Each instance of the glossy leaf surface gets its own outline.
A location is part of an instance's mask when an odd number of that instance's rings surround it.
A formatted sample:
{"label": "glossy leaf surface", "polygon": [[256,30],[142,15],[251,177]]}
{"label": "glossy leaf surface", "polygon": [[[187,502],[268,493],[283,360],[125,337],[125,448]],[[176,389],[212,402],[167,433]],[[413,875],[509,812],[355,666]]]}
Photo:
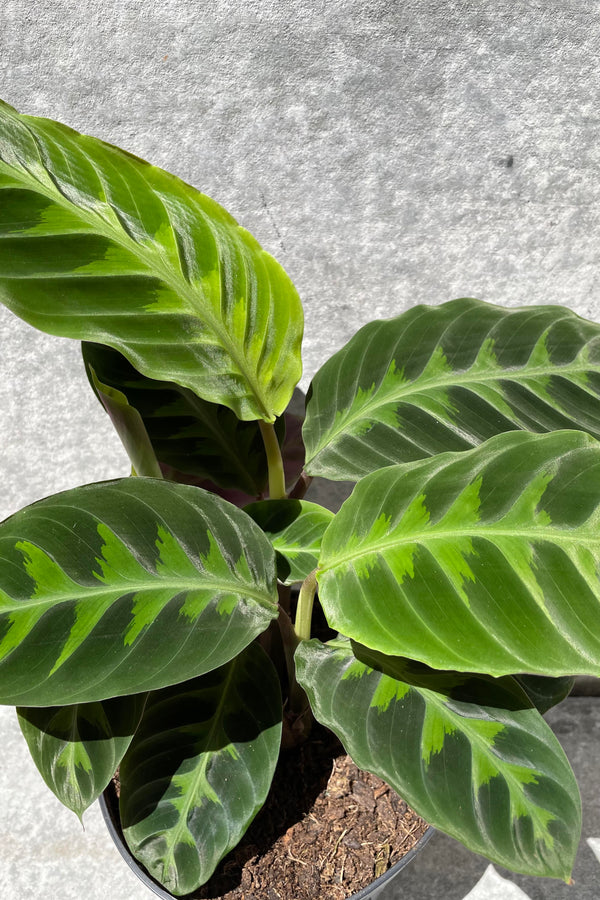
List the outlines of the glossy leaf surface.
{"label": "glossy leaf surface", "polygon": [[187,894],[209,878],[220,859],[238,842],[266,798],[278,758],[281,735],[282,704],[277,674],[267,655],[254,643],[228,664],[202,677],[151,695],[138,733],[124,760],[120,772],[121,787],[120,808],[125,837],[132,852],[158,880],[174,895]]}
{"label": "glossy leaf surface", "polygon": [[151,377],[183,384],[205,399],[231,407],[240,418],[272,421],[287,405],[301,370],[302,311],[295,289],[281,267],[218,204],[175,177],[115,147],[51,121],[18,114],[12,107],[0,102],[0,300],[27,322],[52,334],[104,343],[119,350],[141,371]]}
{"label": "glossy leaf surface", "polygon": [[86,809],[97,799],[109,783],[130,744],[141,717],[146,699],[146,693],[97,702],[59,707],[29,708],[21,707],[17,709],[19,723],[33,759],[45,782],[61,802],[81,818]]}
{"label": "glossy leaf surface", "polygon": [[[267,465],[265,451],[258,423],[240,421],[228,407],[203,400],[189,390],[174,383],[148,378],[137,371],[121,353],[103,345],[83,342],[82,351],[90,382],[100,400],[104,403],[93,381],[92,370],[105,385],[126,395],[129,404],[139,413],[149,436],[156,458],[165,466],[198,479],[208,479],[223,488],[235,488],[250,496],[257,496],[264,490],[267,480]],[[282,438],[282,420],[278,420],[277,429]]]}
{"label": "glossy leaf surface", "polygon": [[261,528],[270,539],[276,552],[278,579],[285,584],[292,584],[303,580],[316,568],[318,560],[323,533],[334,517],[331,511],[312,502],[286,499],[261,501],[245,507],[245,511]]}
{"label": "glossy leaf surface", "polygon": [[0,703],[45,706],[94,701],[163,687],[214,669],[233,657],[267,627],[277,613],[275,558],[271,543],[249,517],[230,504],[200,489],[153,479],[132,478],[69,490],[30,506],[0,525]]}
{"label": "glossy leaf surface", "polygon": [[582,429],[600,438],[600,325],[582,319],[564,307],[541,306],[507,309],[470,299],[460,299],[435,307],[417,306],[395,319],[368,323],[315,375],[309,395],[304,432],[308,473],[338,480],[355,480],[383,466],[417,460],[442,452],[466,450],[499,433],[519,429],[541,433],[561,429]]}
{"label": "glossy leaf surface", "polygon": [[342,639],[325,645],[315,640],[301,644],[296,652],[299,680],[309,697],[315,717],[337,734],[357,765],[382,777],[427,821],[497,863],[523,873],[569,879],[579,840],[581,816],[578,788],[568,762],[555,736],[515,681],[434,671],[405,659],[386,657]]}
{"label": "glossy leaf surface", "polygon": [[320,600],[330,625],[341,633],[382,652],[418,659],[436,668],[486,672],[496,675],[524,672],[543,675],[600,674],[600,443],[580,432],[557,432],[543,436],[511,431],[469,452],[442,455],[415,464],[385,468],[362,479],[324,534],[318,574]]}

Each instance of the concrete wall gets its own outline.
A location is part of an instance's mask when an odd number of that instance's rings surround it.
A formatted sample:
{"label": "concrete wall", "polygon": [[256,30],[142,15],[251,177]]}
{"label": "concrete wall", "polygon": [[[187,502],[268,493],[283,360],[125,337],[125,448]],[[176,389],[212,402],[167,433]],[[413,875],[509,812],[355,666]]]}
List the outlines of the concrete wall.
{"label": "concrete wall", "polygon": [[[4,0],[0,21],[0,95],[24,112],[52,117],[117,144],[175,172],[224,204],[287,267],[306,304],[305,387],[312,373],[369,318],[394,315],[416,302],[438,303],[464,294],[507,305],[558,302],[600,319],[598,288],[600,187],[599,94],[600,7],[592,0],[481,0],[477,2],[364,0],[252,0],[87,2]],[[0,517],[41,496],[80,483],[125,474],[128,465],[106,419],[86,386],[75,343],[39,335],[3,310],[0,316],[0,464],[5,486],[0,495]]]}

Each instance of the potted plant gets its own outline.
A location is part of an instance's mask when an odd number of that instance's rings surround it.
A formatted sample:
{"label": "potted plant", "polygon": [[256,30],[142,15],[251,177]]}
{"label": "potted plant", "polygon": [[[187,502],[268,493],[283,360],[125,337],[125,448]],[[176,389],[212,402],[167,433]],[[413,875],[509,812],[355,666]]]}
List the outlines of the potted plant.
{"label": "potted plant", "polygon": [[[506,309],[469,299],[411,309],[394,319],[369,323],[315,375],[308,393],[303,431],[305,467],[288,482],[283,457],[285,414],[301,372],[302,309],[294,287],[280,266],[220,206],[176,178],[111,146],[48,120],[29,117],[0,106],[0,299],[16,314],[44,331],[82,340],[90,379],[130,454],[133,477],[77,488],[37,502],[0,525],[0,703],[16,705],[33,758],[58,798],[81,815],[120,767],[122,824],[130,850],[173,895],[183,895],[208,879],[220,859],[237,843],[268,793],[284,729],[288,739],[302,740],[313,717],[336,734],[357,765],[382,777],[428,821],[491,860],[519,872],[569,880],[580,831],[580,800],[572,770],[540,712],[567,695],[573,675],[600,672],[599,506],[600,502],[600,327],[558,306]],[[357,482],[337,515],[303,497],[312,476]],[[333,637],[322,641],[312,630],[317,598]],[[294,611],[288,589],[301,584]]]}

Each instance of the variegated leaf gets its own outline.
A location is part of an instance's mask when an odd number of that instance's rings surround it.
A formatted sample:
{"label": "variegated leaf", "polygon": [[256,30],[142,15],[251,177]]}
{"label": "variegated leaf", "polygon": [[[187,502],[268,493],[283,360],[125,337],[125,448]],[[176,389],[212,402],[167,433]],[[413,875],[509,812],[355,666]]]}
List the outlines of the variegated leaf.
{"label": "variegated leaf", "polygon": [[463,842],[468,848],[518,872],[569,879],[579,841],[581,814],[577,783],[558,741],[517,683],[511,678],[497,680],[484,676],[435,671],[401,658],[387,657],[343,639],[326,645],[314,640],[300,644],[296,652],[299,681],[307,692],[315,717],[337,734],[357,765],[382,777],[428,822]]}
{"label": "variegated leaf", "polygon": [[17,708],[19,723],[33,759],[45,782],[61,802],[81,818],[86,809],[100,796],[109,783],[132,739],[141,717],[146,700],[146,693],[97,702],[58,707],[32,708]]}
{"label": "variegated leaf", "polygon": [[43,706],[89,702],[163,687],[214,669],[232,658],[266,628],[277,615],[275,556],[270,542],[250,518],[230,504],[198,488],[147,478],[132,478],[69,490],[30,506],[0,525],[0,703]]}
{"label": "variegated leaf", "polygon": [[525,672],[544,675],[600,674],[600,443],[579,431],[536,435],[518,431],[498,436],[472,451],[442,455],[413,464],[385,468],[362,479],[324,534],[318,571],[319,597],[330,625],[338,631],[381,652],[418,659],[434,667],[499,675]]}
{"label": "variegated leaf", "polygon": [[269,500],[251,504],[244,510],[261,528],[270,539],[276,552],[278,579],[285,584],[292,584],[303,580],[316,568],[318,560],[323,533],[333,518],[333,513],[317,504],[306,501],[288,500]]}
{"label": "variegated leaf", "polygon": [[286,408],[301,371],[302,310],[296,291],[281,267],[215,202],[173,176],[117,148],[52,121],[18,114],[12,107],[0,102],[0,300],[21,318],[49,333],[106,344],[120,350],[139,370],[152,378],[180,383],[207,400],[229,406],[241,418],[271,421]]}
{"label": "variegated leaf", "polygon": [[193,681],[151,694],[140,728],[120,768],[120,812],[125,838],[133,854],[163,886],[176,896],[189,893],[207,880],[220,860],[238,842],[266,798],[278,758],[281,735],[282,705],[278,679],[273,664],[255,643],[226,665]]}
{"label": "variegated leaf", "polygon": [[458,451],[470,448],[499,433],[517,429],[539,432],[575,428],[600,437],[600,327],[561,307],[543,306],[507,309],[470,299],[460,299],[435,307],[417,306],[393,320],[370,322],[316,374],[310,390],[304,429],[308,473],[338,480],[355,480],[383,466],[424,458],[445,451]]}

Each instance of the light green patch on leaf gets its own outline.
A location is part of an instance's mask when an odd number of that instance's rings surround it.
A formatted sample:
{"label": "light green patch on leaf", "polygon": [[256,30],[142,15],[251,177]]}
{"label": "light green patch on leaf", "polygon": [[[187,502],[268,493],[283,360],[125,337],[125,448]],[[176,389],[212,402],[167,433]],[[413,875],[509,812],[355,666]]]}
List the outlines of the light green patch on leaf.
{"label": "light green patch on leaf", "polygon": [[76,603],[74,608],[75,614],[75,619],[59,656],[50,671],[49,676],[53,675],[64,663],[81,645],[113,603],[115,598],[109,594],[102,601],[95,604],[91,604],[85,600]]}
{"label": "light green patch on leaf", "polygon": [[43,599],[51,593],[65,594],[69,595],[80,586],[66,575],[57,563],[43,550],[28,541],[19,541],[14,545],[23,555],[23,562],[24,568],[34,583],[35,587],[31,599],[39,598]]}
{"label": "light green patch on leaf", "polygon": [[137,560],[125,543],[106,525],[100,521],[97,527],[97,532],[104,542],[100,552],[102,556],[96,559],[102,573],[93,572],[94,576],[106,586],[116,582],[117,578],[123,578],[130,579],[135,587],[139,580],[148,581],[148,572]]}
{"label": "light green patch on leaf", "polygon": [[422,758],[425,764],[429,766],[432,755],[440,753],[443,749],[445,737],[454,733],[456,728],[453,722],[446,715],[432,704],[425,707],[425,713],[423,721],[421,739]]}
{"label": "light green patch on leaf", "polygon": [[[381,678],[373,694],[370,706],[376,708],[381,712],[385,712],[392,702],[398,702],[408,693],[410,689],[408,685],[402,682],[389,678]],[[368,667],[364,667],[368,672]]]}
{"label": "light green patch on leaf", "polygon": [[75,783],[75,770],[79,769],[87,773],[92,773],[93,767],[89,755],[83,744],[76,741],[70,743],[66,743],[63,749],[56,757],[56,765],[60,767],[64,768],[73,773],[72,779]]}
{"label": "light green patch on leaf", "polygon": [[123,637],[124,646],[131,646],[139,636],[147,627],[151,626],[173,595],[169,587],[161,590],[151,589],[137,591],[133,597],[131,613],[131,621]]}
{"label": "light green patch on leaf", "polygon": [[[341,678],[344,680],[360,679],[369,671],[369,667],[364,663],[357,659],[352,659],[343,671]],[[332,646],[336,646],[334,642],[331,642]]]}
{"label": "light green patch on leaf", "polygon": [[478,475],[459,493],[441,519],[436,527],[444,531],[455,531],[459,533],[467,527],[475,526],[480,520],[480,494],[482,483],[482,476]]}
{"label": "light green patch on leaf", "polygon": [[197,578],[199,572],[182,546],[176,538],[160,524],[159,526],[156,544],[159,554],[156,564],[156,569],[159,574],[176,574],[181,577]]}

